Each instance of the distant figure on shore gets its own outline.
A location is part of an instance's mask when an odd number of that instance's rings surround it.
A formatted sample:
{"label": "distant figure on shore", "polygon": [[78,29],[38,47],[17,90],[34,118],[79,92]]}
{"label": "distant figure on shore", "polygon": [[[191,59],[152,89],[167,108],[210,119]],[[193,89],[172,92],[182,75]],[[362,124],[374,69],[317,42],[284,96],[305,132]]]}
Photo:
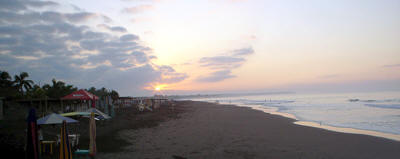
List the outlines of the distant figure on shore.
{"label": "distant figure on shore", "polygon": [[39,142],[42,142],[43,140],[43,133],[40,125],[38,125],[38,136]]}
{"label": "distant figure on shore", "polygon": [[40,155],[42,151],[41,149],[41,145],[43,141],[43,133],[40,125],[37,126],[37,131],[38,135],[37,133],[39,142],[38,144],[40,145],[39,147],[39,151]]}

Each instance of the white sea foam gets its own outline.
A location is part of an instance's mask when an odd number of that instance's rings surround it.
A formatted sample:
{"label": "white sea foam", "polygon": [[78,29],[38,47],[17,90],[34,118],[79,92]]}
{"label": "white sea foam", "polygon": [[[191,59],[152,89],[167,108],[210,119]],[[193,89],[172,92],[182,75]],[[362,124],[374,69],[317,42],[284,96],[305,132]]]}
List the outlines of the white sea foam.
{"label": "white sea foam", "polygon": [[195,99],[198,100],[213,102],[217,101],[221,103],[232,104],[251,107],[268,113],[280,115],[300,120],[297,123],[304,125],[304,123],[317,123],[307,125],[312,126],[319,125],[323,128],[331,127],[342,128],[337,131],[352,130],[361,130],[356,133],[369,132],[378,132],[371,134],[391,134],[395,136],[400,136],[400,92],[377,92],[373,93],[358,93],[326,94],[279,94],[273,95],[271,94],[265,95],[234,97],[212,98]]}
{"label": "white sea foam", "polygon": [[365,104],[366,106],[375,107],[381,108],[396,109],[400,109],[400,104]]}

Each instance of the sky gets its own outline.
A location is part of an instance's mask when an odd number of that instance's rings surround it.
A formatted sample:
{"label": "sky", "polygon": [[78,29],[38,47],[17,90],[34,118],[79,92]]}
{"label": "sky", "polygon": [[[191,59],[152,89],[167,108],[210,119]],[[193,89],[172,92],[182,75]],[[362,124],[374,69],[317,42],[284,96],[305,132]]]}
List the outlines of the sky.
{"label": "sky", "polygon": [[259,91],[269,92],[278,91],[322,91],[385,91],[400,90],[400,1],[396,0],[254,0],[108,0],[101,1],[93,0],[44,1],[33,0],[0,0],[0,70],[8,71],[11,75],[26,71],[36,83],[48,83],[54,78],[82,88],[95,87],[104,87],[117,90],[123,96],[140,96],[158,93],[167,94],[182,94],[224,92]]}

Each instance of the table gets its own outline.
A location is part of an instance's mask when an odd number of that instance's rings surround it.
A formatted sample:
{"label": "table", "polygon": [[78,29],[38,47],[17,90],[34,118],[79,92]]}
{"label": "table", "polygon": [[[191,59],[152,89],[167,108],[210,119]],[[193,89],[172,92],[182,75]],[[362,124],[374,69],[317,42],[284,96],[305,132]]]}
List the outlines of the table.
{"label": "table", "polygon": [[80,134],[70,134],[69,136],[68,134],[72,147],[74,147],[79,144],[79,140]]}
{"label": "table", "polygon": [[45,150],[46,145],[49,145],[50,147],[50,154],[53,154],[53,144],[57,142],[55,141],[42,141],[41,144],[41,149],[43,153],[47,151],[45,151],[46,149]]}
{"label": "table", "polygon": [[[74,147],[79,144],[79,142],[80,134],[70,134],[69,136],[68,134],[69,140],[69,141],[72,147]],[[58,145],[60,141],[60,134],[57,134],[57,139],[58,137],[57,142]]]}

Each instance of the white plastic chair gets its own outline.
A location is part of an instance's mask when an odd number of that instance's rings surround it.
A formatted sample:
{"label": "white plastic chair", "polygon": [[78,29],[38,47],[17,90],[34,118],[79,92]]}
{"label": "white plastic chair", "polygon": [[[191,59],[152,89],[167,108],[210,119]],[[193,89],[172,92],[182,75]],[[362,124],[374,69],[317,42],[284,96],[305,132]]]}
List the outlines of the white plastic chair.
{"label": "white plastic chair", "polygon": [[140,103],[138,106],[139,111],[143,111],[145,107],[144,104]]}

